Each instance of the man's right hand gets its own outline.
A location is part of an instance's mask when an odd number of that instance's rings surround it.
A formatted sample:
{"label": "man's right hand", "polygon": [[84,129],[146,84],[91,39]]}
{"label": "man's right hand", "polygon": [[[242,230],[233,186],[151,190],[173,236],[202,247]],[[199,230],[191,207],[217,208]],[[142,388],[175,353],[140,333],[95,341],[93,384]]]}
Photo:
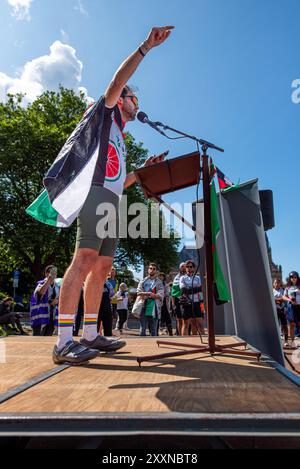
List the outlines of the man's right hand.
{"label": "man's right hand", "polygon": [[160,45],[170,36],[171,32],[171,30],[175,28],[174,26],[166,26],[164,27],[153,27],[150,32],[146,40],[143,44],[146,48],[150,49],[154,47],[156,47]]}

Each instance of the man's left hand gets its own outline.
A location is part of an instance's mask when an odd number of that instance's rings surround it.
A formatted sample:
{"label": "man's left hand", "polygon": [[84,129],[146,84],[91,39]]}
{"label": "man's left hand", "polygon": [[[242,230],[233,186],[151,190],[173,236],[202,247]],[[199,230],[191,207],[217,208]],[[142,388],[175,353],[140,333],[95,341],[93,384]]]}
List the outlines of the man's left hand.
{"label": "man's left hand", "polygon": [[145,161],[144,165],[145,167],[148,166],[159,163],[163,161],[164,161],[165,157],[167,156],[168,152],[165,152],[161,154],[156,156],[156,155],[151,156]]}

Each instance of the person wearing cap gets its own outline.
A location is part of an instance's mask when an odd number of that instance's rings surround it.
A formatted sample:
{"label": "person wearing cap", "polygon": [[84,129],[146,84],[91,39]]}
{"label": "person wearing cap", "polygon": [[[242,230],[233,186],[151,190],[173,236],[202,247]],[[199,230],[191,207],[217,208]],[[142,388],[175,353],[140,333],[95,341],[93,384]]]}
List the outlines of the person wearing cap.
{"label": "person wearing cap", "polygon": [[123,282],[122,284],[121,282],[119,289],[117,293],[117,302],[118,324],[118,329],[121,334],[123,331],[123,327],[126,321],[127,321],[128,311],[128,296],[127,285]]}
{"label": "person wearing cap", "polygon": [[174,278],[172,287],[171,292],[171,299],[173,308],[175,311],[176,320],[177,324],[177,329],[178,335],[183,335],[184,329],[183,311],[180,305],[179,298],[181,296],[181,292],[179,284],[180,282],[180,278],[184,275],[186,274],[186,264],[187,263],[183,262],[179,265],[179,270],[178,274]]}
{"label": "person wearing cap", "polygon": [[295,339],[295,325],[298,325],[298,329],[300,326],[300,280],[298,272],[294,271],[291,271],[287,280],[287,284],[285,289],[283,298],[287,303],[287,319],[289,323],[290,328],[291,348],[296,350],[297,346]]}

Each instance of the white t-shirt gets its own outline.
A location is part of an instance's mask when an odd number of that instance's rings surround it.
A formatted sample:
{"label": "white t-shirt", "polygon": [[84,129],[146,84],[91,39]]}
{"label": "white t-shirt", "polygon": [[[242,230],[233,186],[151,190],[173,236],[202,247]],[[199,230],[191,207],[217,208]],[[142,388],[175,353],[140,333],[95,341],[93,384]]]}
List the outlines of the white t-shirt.
{"label": "white t-shirt", "polygon": [[[198,287],[202,285],[200,276],[196,275],[195,277],[186,275],[181,276],[180,279],[179,283],[180,289],[187,288],[194,288]],[[191,293],[188,298],[194,302],[198,302],[203,301],[203,294],[202,292],[198,292],[193,295]]]}
{"label": "white t-shirt", "polygon": [[112,123],[110,131],[109,140],[106,168],[106,172],[103,186],[117,195],[120,196],[122,195],[126,178],[126,149],[124,140],[123,135],[114,117],[114,111],[112,114]]}
{"label": "white t-shirt", "polygon": [[[118,301],[117,304],[117,310],[126,309],[128,309],[128,292],[126,291],[124,292],[118,291],[117,295],[117,299],[122,298],[122,301]],[[122,294],[123,292],[123,296]]]}
{"label": "white t-shirt", "polygon": [[300,291],[298,286],[291,286],[286,288],[284,294],[285,296],[289,296],[291,298],[295,298],[295,291],[296,293],[296,302],[299,306],[300,304]]}
{"label": "white t-shirt", "polygon": [[[284,290],[285,289],[281,288],[278,290],[274,288],[273,287],[273,291],[274,299],[277,300],[282,299],[282,298],[284,294]],[[282,309],[284,308],[284,304],[276,304],[276,306],[278,309]]]}

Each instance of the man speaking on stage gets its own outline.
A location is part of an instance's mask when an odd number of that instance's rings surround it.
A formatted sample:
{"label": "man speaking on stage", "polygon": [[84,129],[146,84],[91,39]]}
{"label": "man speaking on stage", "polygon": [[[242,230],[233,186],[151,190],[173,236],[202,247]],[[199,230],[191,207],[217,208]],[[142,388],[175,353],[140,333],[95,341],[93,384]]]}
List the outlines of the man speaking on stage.
{"label": "man speaking on stage", "polygon": [[[53,359],[56,364],[67,363],[80,364],[96,357],[100,351],[116,351],[125,345],[124,341],[117,339],[108,339],[98,334],[97,327],[97,320],[104,282],[111,268],[118,241],[117,237],[107,237],[96,229],[100,218],[97,214],[97,207],[102,203],[111,203],[116,209],[116,217],[118,218],[119,199],[124,189],[136,182],[134,173],[126,174],[126,150],[122,132],[126,123],[135,119],[138,109],[138,99],[127,83],[146,55],[155,47],[164,44],[174,26],[153,27],[146,40],[121,64],[111,81],[103,97],[89,109],[67,141],[43,180],[53,208],[57,211],[61,226],[69,226],[77,216],[77,228],[76,249],[73,259],[64,276],[60,293],[58,331],[58,340],[53,352]],[[79,343],[74,341],[72,336],[74,319],[83,283],[84,283],[84,316],[83,335]],[[146,165],[153,164],[159,161],[152,157],[146,161]],[[114,218],[113,223],[119,222]]]}

